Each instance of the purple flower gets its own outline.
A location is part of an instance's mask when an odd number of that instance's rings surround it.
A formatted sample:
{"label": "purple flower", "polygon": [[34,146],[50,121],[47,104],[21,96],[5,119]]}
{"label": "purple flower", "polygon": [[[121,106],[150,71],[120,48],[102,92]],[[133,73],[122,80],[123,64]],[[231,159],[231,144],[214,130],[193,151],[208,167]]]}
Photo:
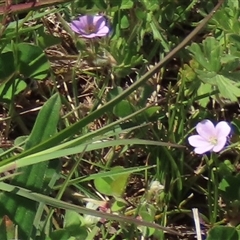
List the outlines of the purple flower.
{"label": "purple flower", "polygon": [[92,38],[105,36],[109,33],[110,29],[106,19],[104,16],[100,16],[96,15],[95,16],[91,15],[83,15],[85,16],[80,16],[78,20],[73,20],[70,25],[71,29],[78,34],[85,38]]}
{"label": "purple flower", "polygon": [[210,151],[217,152],[221,151],[224,147],[228,139],[227,138],[231,131],[231,129],[227,122],[223,121],[219,122],[215,127],[211,121],[206,119],[202,121],[196,125],[196,130],[198,134],[199,135],[194,135],[189,137],[188,140],[190,145],[194,147],[195,147],[194,152],[198,154],[202,154],[207,152]]}

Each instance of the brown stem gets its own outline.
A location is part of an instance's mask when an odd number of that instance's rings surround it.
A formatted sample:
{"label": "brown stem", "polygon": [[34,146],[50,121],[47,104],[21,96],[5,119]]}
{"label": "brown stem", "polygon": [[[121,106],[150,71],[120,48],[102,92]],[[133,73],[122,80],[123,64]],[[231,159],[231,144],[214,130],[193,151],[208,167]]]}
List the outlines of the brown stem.
{"label": "brown stem", "polygon": [[9,12],[14,14],[17,13],[26,12],[31,10],[35,10],[39,8],[46,7],[54,5],[66,3],[66,2],[70,2],[72,0],[46,0],[43,2],[37,2],[34,0],[33,2],[23,3],[14,5],[10,4],[6,4],[5,6],[0,6],[0,15],[6,14],[6,12]]}

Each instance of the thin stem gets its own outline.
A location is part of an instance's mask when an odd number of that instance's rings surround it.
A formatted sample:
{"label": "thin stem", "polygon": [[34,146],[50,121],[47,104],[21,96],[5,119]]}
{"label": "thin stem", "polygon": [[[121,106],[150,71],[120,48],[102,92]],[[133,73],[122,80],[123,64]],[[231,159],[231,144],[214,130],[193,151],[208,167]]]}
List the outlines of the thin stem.
{"label": "thin stem", "polygon": [[217,175],[216,168],[213,168],[211,172],[212,176],[213,190],[213,209],[212,224],[216,224],[215,223],[217,220],[218,204],[218,179]]}
{"label": "thin stem", "polygon": [[217,218],[218,198],[218,181],[216,173],[216,168],[215,166],[217,162],[217,156],[213,153],[211,153],[210,158],[209,160],[205,154],[204,158],[206,159],[207,165],[209,169],[208,174],[208,198],[209,212],[209,216],[210,222],[212,225],[216,222]]}

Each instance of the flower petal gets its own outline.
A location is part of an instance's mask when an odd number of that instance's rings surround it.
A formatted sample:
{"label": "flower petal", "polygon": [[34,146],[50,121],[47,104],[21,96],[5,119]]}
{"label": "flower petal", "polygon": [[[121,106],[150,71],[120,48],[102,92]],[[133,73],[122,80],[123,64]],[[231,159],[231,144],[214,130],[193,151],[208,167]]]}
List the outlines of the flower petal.
{"label": "flower petal", "polygon": [[98,34],[94,33],[87,34],[85,33],[80,35],[82,36],[82,37],[91,39],[92,38],[98,37]]}
{"label": "flower petal", "polygon": [[70,26],[73,31],[81,35],[84,34],[88,35],[89,33],[87,32],[88,26],[89,25],[84,24],[84,22],[76,20],[75,20],[71,22]]}
{"label": "flower petal", "polygon": [[213,149],[213,145],[209,143],[210,144],[206,146],[196,147],[194,150],[194,152],[197,154],[203,154],[212,150]]}
{"label": "flower petal", "polygon": [[[107,19],[103,16],[93,15],[82,15],[84,16],[80,16],[78,20],[75,20],[71,22],[70,26],[72,30],[80,35],[85,38],[90,38],[101,37],[107,35],[110,31],[110,29],[107,23]],[[94,29],[94,32],[88,30],[90,29]]]}
{"label": "flower petal", "polygon": [[77,20],[75,20],[71,22],[70,27],[74,32],[79,33],[79,29],[81,29],[81,27],[79,26],[81,26],[79,21]]}
{"label": "flower petal", "polygon": [[86,28],[88,25],[92,25],[93,23],[93,16],[91,15],[84,15],[79,17],[79,21],[81,22],[83,28]]}
{"label": "flower petal", "polygon": [[196,130],[200,136],[202,136],[204,139],[209,140],[211,138],[216,136],[216,132],[215,128],[213,124],[210,120],[206,119],[207,120],[204,120],[197,124],[196,129]]}
{"label": "flower petal", "polygon": [[209,151],[213,149],[214,145],[210,142],[203,138],[202,136],[198,135],[193,135],[188,138],[189,144],[194,147],[195,147],[194,152],[198,154],[202,154]]}
{"label": "flower petal", "polygon": [[224,147],[226,145],[227,139],[226,137],[220,137],[217,139],[218,143],[217,141],[217,145],[214,146],[213,149],[214,152],[220,152]]}
{"label": "flower petal", "polygon": [[227,122],[223,121],[222,121],[218,123],[215,128],[217,133],[217,137],[227,137],[230,133],[231,132],[231,128]]}
{"label": "flower petal", "polygon": [[100,29],[97,33],[98,36],[101,37],[99,36],[104,36],[108,34],[110,30],[108,26],[104,26],[104,27]]}
{"label": "flower petal", "polygon": [[96,27],[97,31],[101,29],[102,28],[107,25],[106,22],[106,18],[103,16],[94,16],[93,19],[93,25]]}
{"label": "flower petal", "polygon": [[209,141],[208,141],[201,136],[199,135],[191,135],[193,136],[188,137],[188,141],[191,146],[196,147],[204,146],[209,144]]}

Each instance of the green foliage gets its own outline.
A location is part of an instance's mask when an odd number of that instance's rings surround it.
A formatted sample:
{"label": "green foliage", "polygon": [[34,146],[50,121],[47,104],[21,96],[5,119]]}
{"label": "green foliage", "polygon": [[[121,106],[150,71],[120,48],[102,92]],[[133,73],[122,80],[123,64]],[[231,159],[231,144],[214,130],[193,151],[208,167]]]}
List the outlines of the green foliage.
{"label": "green foliage", "polygon": [[[207,239],[239,239],[239,233],[240,191],[239,162],[240,130],[239,113],[224,104],[228,101],[232,104],[239,101],[240,16],[239,1],[227,0],[215,10],[211,20],[208,14],[219,1],[123,0],[118,1],[98,0],[73,0],[49,8],[41,7],[42,1],[38,2],[38,8],[25,8],[29,3],[10,5],[11,15],[1,15],[0,34],[0,134],[2,141],[0,151],[0,239],[11,239],[124,239],[154,238],[164,240],[180,234],[167,226],[188,225],[193,205],[198,208],[201,220],[206,227]],[[188,144],[188,139],[197,123],[204,119],[211,119],[214,123],[224,119],[232,125],[233,135],[229,137],[229,145],[220,153],[213,153],[199,156],[191,152],[192,148]],[[86,39],[72,32],[69,22],[81,14],[105,15],[111,29],[109,35],[92,39]],[[226,218],[230,227],[217,225],[226,223]]]}
{"label": "green foliage", "polygon": [[[209,37],[204,40],[202,44],[193,43],[188,49],[194,57],[194,60],[198,62],[198,68],[194,70],[196,74],[196,78],[192,84],[198,89],[198,85],[194,82],[201,80],[205,84],[211,85],[213,89],[218,89],[221,96],[229,99],[233,102],[237,100],[240,95],[240,90],[237,84],[239,82],[239,78],[240,74],[236,69],[237,56],[226,54],[222,46],[219,41],[212,37]],[[205,93],[209,90],[205,89],[205,91],[200,93]]]}
{"label": "green foliage", "polygon": [[44,32],[44,28],[40,28],[38,32],[39,35],[37,39],[38,46],[42,48],[43,49],[45,49],[51,46],[56,45],[61,43],[61,39],[58,37],[53,36],[49,34],[47,34]]}
{"label": "green foliage", "polygon": [[[110,196],[121,197],[124,193],[128,179],[130,174],[128,173],[129,174],[120,175],[115,177],[99,178],[95,178],[94,183],[95,186],[98,191],[103,194]],[[113,168],[113,170],[115,169],[117,168]]]}
{"label": "green foliage", "polygon": [[27,43],[19,43],[17,44],[12,44],[11,46],[7,46],[0,55],[0,62],[1,66],[0,71],[0,79],[1,83],[0,88],[0,95],[1,99],[11,99],[22,91],[27,87],[25,80],[29,78],[31,79],[42,80],[46,78],[49,72],[50,64],[46,56],[43,52],[41,48]]}
{"label": "green foliage", "polygon": [[[37,205],[32,201],[21,198],[16,196],[12,194],[1,193],[0,203],[1,205],[1,211],[0,213],[2,217],[7,212],[11,219],[13,219],[15,223],[19,224],[21,227],[19,230],[19,237],[24,238],[29,238],[31,235],[34,227],[33,222]],[[43,107],[39,113],[38,117],[31,133],[26,143],[25,148],[26,150],[39,143],[51,137],[55,134],[59,118],[59,112],[61,105],[60,97],[56,94],[49,99]],[[50,170],[52,174],[57,171],[57,163],[51,165],[47,162],[42,163],[38,163],[33,166],[28,167],[19,169],[20,175],[14,178],[12,182],[14,184],[27,187],[32,190],[38,191],[43,193],[48,194],[50,189],[46,189],[52,176],[48,177],[48,173]],[[37,230],[35,228],[34,232]]]}
{"label": "green foliage", "polygon": [[48,61],[46,56],[39,47],[31,45],[31,44],[20,43],[17,45],[19,60],[19,68],[20,74],[21,74],[25,77],[31,78],[39,80],[45,79],[47,75],[50,67],[50,65]]}
{"label": "green foliage", "polygon": [[[154,217],[155,217],[156,210],[154,206],[149,204],[144,204],[140,207],[139,211],[139,215],[143,220],[151,222],[152,221],[154,221]],[[145,237],[149,237],[153,235],[155,231],[155,229],[154,228],[140,227],[139,228],[140,230]]]}
{"label": "green foliage", "polygon": [[87,235],[87,230],[85,227],[81,227],[81,218],[79,214],[73,211],[71,211],[67,210],[65,215],[64,222],[64,228],[60,230],[58,230],[52,233],[50,237],[51,240],[75,238],[80,239],[86,239],[88,234]]}
{"label": "green foliage", "polygon": [[239,231],[238,231],[231,227],[217,226],[215,227],[209,231],[209,236],[208,234],[207,240],[221,239],[232,240],[239,239]]}
{"label": "green foliage", "polygon": [[240,180],[240,175],[236,175],[238,176],[227,176],[223,179],[222,180],[219,185],[219,188],[221,191],[224,199],[228,200],[226,201],[231,201],[239,199],[240,195],[239,197],[240,192],[240,188],[239,188],[235,186],[239,186]]}
{"label": "green foliage", "polygon": [[[14,66],[14,57],[12,52],[5,52],[0,55],[0,67],[1,79],[2,81],[8,77],[9,77],[13,74],[15,69]],[[12,64],[9,64],[10,63]]]}

